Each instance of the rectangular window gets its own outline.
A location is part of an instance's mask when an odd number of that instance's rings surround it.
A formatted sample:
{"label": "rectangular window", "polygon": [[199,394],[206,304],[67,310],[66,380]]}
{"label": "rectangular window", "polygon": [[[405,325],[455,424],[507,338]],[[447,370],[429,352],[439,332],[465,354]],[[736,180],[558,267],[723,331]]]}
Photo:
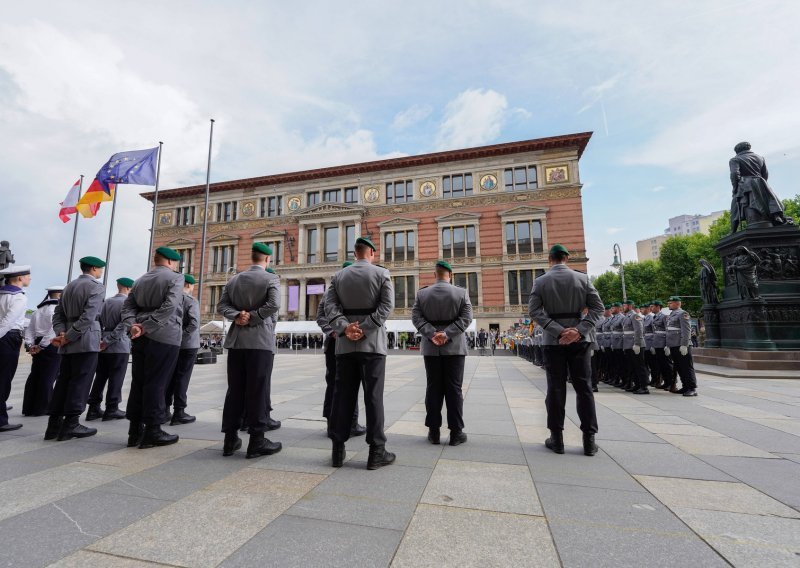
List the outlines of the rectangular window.
{"label": "rectangular window", "polygon": [[473,195],[473,184],[471,172],[466,174],[462,174],[448,175],[443,177],[443,197],[445,198],[454,197],[452,198],[468,196]]}
{"label": "rectangular window", "polygon": [[473,305],[477,305],[478,301],[478,275],[474,272],[470,272],[468,273],[454,273],[452,281],[454,285],[467,289],[470,301]]}
{"label": "rectangular window", "polygon": [[177,272],[184,274],[188,274],[191,273],[192,265],[192,249],[176,249],[176,252],[181,256]]}
{"label": "rectangular window", "polygon": [[463,258],[476,256],[477,252],[476,248],[476,227],[473,225],[463,226],[449,227],[442,230],[442,249],[444,258]]}
{"label": "rectangular window", "polygon": [[446,228],[442,230],[442,244],[443,258],[447,259],[452,257],[452,228]]}
{"label": "rectangular window", "polygon": [[223,286],[210,286],[209,289],[209,306],[208,311],[212,313],[216,313],[217,306],[222,294]]}
{"label": "rectangular window", "polygon": [[400,203],[413,201],[413,184],[412,180],[398,181],[386,183],[386,195],[387,203]]}
{"label": "rectangular window", "polygon": [[537,220],[532,221],[526,221],[510,222],[506,223],[506,250],[507,254],[528,254],[532,252],[543,252],[543,243],[542,222]]}
{"label": "rectangular window", "polygon": [[395,308],[409,308],[413,307],[416,292],[415,285],[415,276],[397,276],[392,278],[393,282],[395,297]]}
{"label": "rectangular window", "polygon": [[537,180],[536,166],[530,165],[504,169],[504,183],[506,191],[521,191],[525,190],[536,189],[538,185]]}
{"label": "rectangular window", "polygon": [[281,241],[270,241],[264,243],[271,248],[274,254],[271,257],[271,265],[275,266],[281,264],[282,260],[282,254]]}
{"label": "rectangular window", "polygon": [[261,198],[261,209],[260,213],[261,217],[274,217],[282,215],[282,196],[274,196],[270,197]]}
{"label": "rectangular window", "polygon": [[212,246],[212,272],[219,273],[224,273],[236,266],[235,261],[235,249],[234,245]]}
{"label": "rectangular window", "polygon": [[344,203],[358,203],[358,196],[359,196],[357,187],[348,187],[344,189]]}
{"label": "rectangular window", "polygon": [[324,248],[325,262],[333,262],[338,260],[339,231],[338,227],[330,227],[324,229]]}
{"label": "rectangular window", "polygon": [[537,269],[535,273],[531,270],[508,271],[508,284],[509,294],[508,303],[511,305],[527,304],[530,293],[532,289],[534,275],[537,277],[544,273],[545,270]]}
{"label": "rectangular window", "polygon": [[230,201],[228,202],[217,203],[216,208],[216,220],[219,222],[228,222],[235,221],[237,217],[237,201]]}
{"label": "rectangular window", "polygon": [[323,202],[333,202],[338,203],[341,199],[341,189],[332,189],[330,190],[325,190],[323,193]]}
{"label": "rectangular window", "polygon": [[346,259],[350,260],[354,258],[355,234],[355,225],[345,225],[346,237]]}
{"label": "rectangular window", "polygon": [[307,229],[307,263],[312,264],[317,262],[317,229]]}
{"label": "rectangular window", "polygon": [[195,221],[194,218],[194,207],[192,206],[178,208],[176,217],[177,221],[177,225],[182,226],[193,225]]}
{"label": "rectangular window", "polygon": [[320,195],[321,194],[317,191],[313,192],[309,192],[307,195],[307,207],[310,207],[319,203]]}
{"label": "rectangular window", "polygon": [[396,262],[414,259],[415,249],[415,238],[414,231],[395,231],[384,234],[384,260],[387,262]]}

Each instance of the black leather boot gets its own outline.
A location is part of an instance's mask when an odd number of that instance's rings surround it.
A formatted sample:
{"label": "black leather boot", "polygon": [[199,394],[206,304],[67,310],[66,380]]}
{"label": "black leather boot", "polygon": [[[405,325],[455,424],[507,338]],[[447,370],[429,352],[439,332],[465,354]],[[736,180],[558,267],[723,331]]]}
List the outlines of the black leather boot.
{"label": "black leather boot", "polygon": [[366,434],[366,428],[358,423],[357,420],[354,420],[351,426],[350,437],[356,437],[361,436]]}
{"label": "black leather boot", "polygon": [[238,433],[232,432],[234,433],[226,433],[223,448],[223,456],[227,457],[233,455],[235,451],[242,447],[242,441],[237,434]]}
{"label": "black leather boot", "polygon": [[583,433],[583,440],[584,454],[587,456],[594,456],[597,452],[599,448],[595,442],[595,438],[594,434],[590,433]]}
{"label": "black leather boot", "polygon": [[279,442],[273,442],[265,438],[263,432],[250,433],[250,438],[247,450],[246,458],[249,459],[267,455],[271,455],[279,452],[282,448],[282,444]]}
{"label": "black leather boot", "polygon": [[546,447],[554,452],[558,454],[564,454],[564,450],[563,433],[562,431],[551,430],[551,435],[545,442]]}
{"label": "black leather boot", "polygon": [[466,442],[467,440],[467,435],[463,431],[459,430],[451,430],[449,444],[451,446],[457,446]]}
{"label": "black leather boot", "polygon": [[345,458],[346,452],[344,443],[334,441],[332,448],[332,466],[337,468],[342,467]]}
{"label": "black leather boot", "polygon": [[162,430],[160,424],[154,425],[146,425],[144,429],[144,433],[138,447],[141,449],[151,448],[157,446],[164,446],[173,444],[178,442],[179,438],[179,435],[170,434]]}
{"label": "black leather boot", "polygon": [[86,416],[86,421],[91,421],[99,419],[103,417],[103,411],[100,404],[93,404],[89,405]]}
{"label": "black leather boot", "polygon": [[92,436],[97,433],[97,429],[93,428],[89,428],[80,424],[78,416],[68,416],[64,418],[57,440],[60,441],[65,441],[74,438],[83,438]]}
{"label": "black leather boot", "polygon": [[105,411],[102,417],[102,421],[109,421],[123,419],[127,417],[125,411],[119,410],[118,406],[107,406]]}
{"label": "black leather boot", "polygon": [[131,421],[129,427],[128,436],[127,447],[137,447],[141,442],[142,437],[144,432],[144,428],[143,424],[137,422]]}
{"label": "black leather boot", "polygon": [[196,418],[197,417],[187,414],[184,409],[180,409],[176,408],[171,418],[170,425],[175,426],[173,425],[186,424],[195,422]]}
{"label": "black leather boot", "polygon": [[375,470],[381,467],[390,465],[395,461],[396,457],[394,454],[385,450],[385,446],[378,446],[374,445],[370,446],[367,464],[367,470]]}
{"label": "black leather boot", "polygon": [[427,439],[431,444],[438,445],[440,444],[440,428],[429,428]]}
{"label": "black leather boot", "polygon": [[267,417],[267,430],[270,431],[279,429],[281,426],[281,422],[277,420],[275,420],[269,417]]}
{"label": "black leather boot", "polygon": [[49,418],[47,427],[44,436],[44,440],[53,440],[57,438],[62,426],[63,420],[62,416],[50,416]]}

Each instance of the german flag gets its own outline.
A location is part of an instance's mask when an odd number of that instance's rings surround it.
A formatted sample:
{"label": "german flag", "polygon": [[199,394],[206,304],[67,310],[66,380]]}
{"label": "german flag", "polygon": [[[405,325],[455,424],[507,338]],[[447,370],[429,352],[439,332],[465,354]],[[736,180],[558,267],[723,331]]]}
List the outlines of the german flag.
{"label": "german flag", "polygon": [[102,202],[112,201],[115,189],[115,184],[108,184],[109,191],[106,191],[103,184],[96,178],[81,198],[76,206],[77,211],[85,218],[91,218],[96,215]]}

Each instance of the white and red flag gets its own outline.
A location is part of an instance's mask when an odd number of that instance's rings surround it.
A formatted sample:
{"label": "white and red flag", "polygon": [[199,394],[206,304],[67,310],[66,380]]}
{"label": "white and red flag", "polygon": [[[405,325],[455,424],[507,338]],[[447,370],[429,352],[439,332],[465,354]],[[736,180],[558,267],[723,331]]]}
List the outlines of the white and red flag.
{"label": "white and red flag", "polygon": [[60,203],[61,207],[59,214],[59,218],[65,223],[69,222],[71,214],[77,213],[77,209],[76,207],[80,198],[80,180],[78,180],[70,189],[63,202]]}

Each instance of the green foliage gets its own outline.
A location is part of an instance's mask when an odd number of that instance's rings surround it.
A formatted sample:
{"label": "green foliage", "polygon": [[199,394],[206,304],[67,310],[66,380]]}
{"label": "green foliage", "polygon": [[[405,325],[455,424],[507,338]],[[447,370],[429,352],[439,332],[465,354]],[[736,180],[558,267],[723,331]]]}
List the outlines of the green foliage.
{"label": "green foliage", "polygon": [[619,273],[612,271],[608,271],[592,279],[593,283],[599,294],[604,304],[619,301],[623,301]]}
{"label": "green foliage", "polygon": [[712,224],[709,229],[709,234],[712,244],[716,244],[724,237],[730,234],[730,212],[726,211],[723,215]]}
{"label": "green foliage", "polygon": [[800,195],[796,195],[794,198],[782,200],[785,210],[785,215],[793,218],[796,224],[800,224]]}

